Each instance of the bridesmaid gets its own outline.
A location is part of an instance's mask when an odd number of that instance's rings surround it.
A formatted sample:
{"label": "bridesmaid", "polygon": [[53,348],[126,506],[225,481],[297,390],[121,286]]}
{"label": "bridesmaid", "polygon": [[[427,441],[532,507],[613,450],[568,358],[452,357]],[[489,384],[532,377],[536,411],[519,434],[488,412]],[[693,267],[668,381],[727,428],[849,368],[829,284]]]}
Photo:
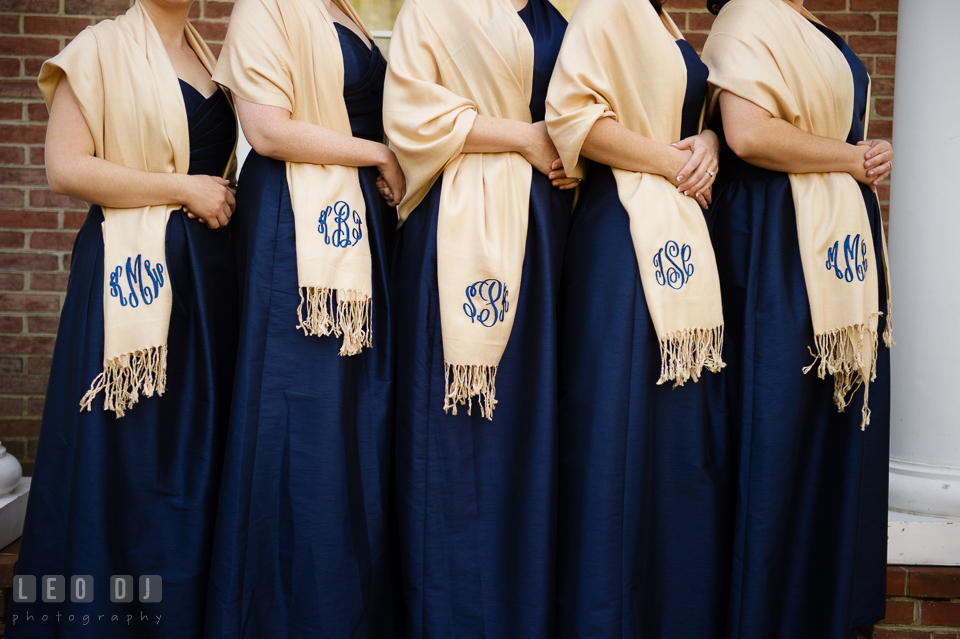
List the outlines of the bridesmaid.
{"label": "bridesmaid", "polygon": [[[663,9],[663,0],[581,0],[574,14],[553,76],[547,102],[547,124],[568,169],[582,156],[593,160],[571,224],[564,260],[561,288],[558,573],[558,637],[723,638],[730,570],[729,550],[735,501],[731,435],[721,377],[702,369],[718,371],[722,331],[721,298],[708,231],[701,209],[708,209],[719,150],[717,134],[699,128],[707,89],[707,69]],[[671,379],[666,326],[688,311],[708,321],[690,323],[691,329],[720,325],[704,361],[687,364],[686,374]],[[666,239],[680,241],[692,262],[669,287],[655,264]]]}
{"label": "bridesmaid", "polygon": [[397,218],[394,206],[404,195],[404,179],[394,154],[384,145],[381,112],[386,61],[347,0],[239,0],[235,9],[214,79],[234,92],[243,131],[253,147],[243,166],[233,235],[241,295],[241,338],[235,394],[221,494],[206,627],[207,636],[221,638],[377,638],[399,636],[399,590],[390,497],[392,468],[394,313],[390,271]]}
{"label": "bridesmaid", "polygon": [[[547,87],[567,24],[548,0],[407,0],[394,29],[385,98],[385,124],[411,188],[400,208],[403,225],[400,269],[397,431],[397,486],[408,637],[548,637],[554,633],[556,490],[556,315],[559,272],[575,180],[565,178],[543,122]],[[450,362],[456,337],[488,360]],[[490,372],[472,388],[455,391],[462,370]],[[483,305],[499,301],[493,314]]]}
{"label": "bridesmaid", "polygon": [[[17,574],[36,576],[39,594],[35,603],[13,603],[7,613],[7,637],[126,637],[201,638],[217,499],[237,342],[236,281],[227,229],[235,202],[224,177],[233,164],[237,125],[229,97],[210,80],[215,58],[186,18],[194,0],[140,0],[124,15],[87,28],[40,71],[40,86],[50,111],[45,157],[49,184],[55,192],[94,202],[76,239],[45,405]],[[105,343],[130,329],[112,322],[122,299],[140,319],[170,300],[156,318],[167,330],[162,348],[166,358],[156,388],[103,389],[93,380],[104,371]],[[70,576],[91,574],[93,582],[86,585],[94,603],[40,603],[42,575]],[[139,575],[158,575],[162,580],[160,603],[110,603],[110,575],[132,575],[130,595],[137,596]],[[123,270],[112,258],[118,238],[155,261],[126,261],[126,275],[105,288],[104,271]],[[145,277],[159,274],[155,298],[143,285],[127,288],[128,276]],[[146,230],[124,229],[124,219],[142,220]],[[146,251],[153,241],[159,242],[157,254]],[[83,395],[90,410],[77,411]]]}
{"label": "bridesmaid", "polygon": [[[843,40],[803,8],[801,0],[720,0],[707,3],[712,12],[720,12],[704,50],[714,94],[715,126],[725,134],[722,150],[723,178],[715,191],[713,232],[725,303],[732,416],[739,432],[739,482],[728,637],[732,639],[802,638],[851,639],[859,626],[869,626],[884,617],[890,368],[888,348],[876,348],[880,333],[890,345],[887,311],[888,296],[882,223],[875,188],[892,168],[893,150],[886,141],[864,141],[870,80],[863,64]],[[824,328],[843,337],[847,353],[861,351],[862,359],[847,367],[821,345]],[[829,255],[827,250],[854,240],[856,234],[861,250]],[[841,320],[824,326],[833,314],[851,309],[852,330]],[[820,359],[820,371],[803,374],[817,363],[813,351]],[[836,365],[836,372],[824,370],[824,362]]]}

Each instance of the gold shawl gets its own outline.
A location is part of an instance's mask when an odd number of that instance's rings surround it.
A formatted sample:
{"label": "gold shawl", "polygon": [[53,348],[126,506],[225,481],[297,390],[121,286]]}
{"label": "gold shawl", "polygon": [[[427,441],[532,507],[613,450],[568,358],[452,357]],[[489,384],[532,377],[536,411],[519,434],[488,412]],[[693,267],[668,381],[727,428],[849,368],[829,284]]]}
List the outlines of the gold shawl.
{"label": "gold shawl", "polygon": [[[352,135],[348,113],[343,96],[344,74],[342,50],[335,25],[322,0],[239,0],[234,7],[225,41],[213,79],[249,102],[281,108],[291,112],[293,119],[327,128],[346,135]],[[307,335],[343,335],[340,355],[355,355],[371,344],[372,276],[365,203],[356,167],[286,162],[287,177],[295,223],[298,278],[301,301],[298,311],[299,328]],[[371,37],[348,0],[334,0],[337,5]]]}
{"label": "gold shawl", "polygon": [[[869,424],[869,383],[875,376],[878,317],[878,266],[871,263],[875,251],[868,215],[858,183],[848,173],[824,173],[789,174],[795,208],[800,251],[815,336],[815,361],[803,371],[808,372],[819,361],[818,376],[834,375],[834,400],[842,412],[860,384],[866,384],[861,427]],[[807,133],[843,141],[848,137],[854,106],[854,85],[848,62],[836,45],[808,21],[816,19],[805,10],[802,15],[781,0],[733,0],[720,12],[704,48],[703,58],[710,68],[711,93],[709,110],[717,112],[719,91],[726,90],[752,102]],[[883,336],[887,345],[893,345],[888,301],[887,328]],[[881,232],[882,250],[886,262],[886,243]]]}
{"label": "gold shawl", "polygon": [[384,100],[384,126],[407,178],[408,192],[400,207],[401,220],[405,220],[443,174],[437,237],[439,294],[446,382],[444,409],[456,413],[459,402],[472,409],[472,398],[477,395],[483,417],[493,419],[496,370],[510,336],[520,289],[528,222],[532,167],[520,153],[462,154],[462,148],[478,114],[531,123],[529,104],[532,92],[534,49],[532,37],[509,0],[406,0],[397,20],[391,45]]}
{"label": "gold shawl", "polygon": [[[573,175],[586,137],[598,119],[610,116],[635,133],[663,143],[678,142],[686,87],[686,65],[676,40],[683,38],[666,12],[661,19],[649,2],[636,0],[581,0],[571,20],[550,85],[547,101],[547,123],[568,174]],[[678,386],[690,379],[697,381],[704,367],[715,373],[722,368],[723,317],[718,271],[708,230],[699,205],[664,177],[613,168],[620,199],[627,212],[644,294],[661,346],[661,374],[657,384],[672,380]]]}
{"label": "gold shawl", "polygon": [[[61,78],[67,77],[94,140],[96,157],[136,170],[160,173],[187,173],[190,160],[188,121],[179,81],[154,24],[138,2],[124,15],[87,28],[58,55],[43,64],[38,82],[49,109]],[[104,410],[113,410],[119,418],[143,396],[163,395],[166,385],[167,338],[173,298],[166,268],[165,233],[170,213],[181,207],[180,203],[131,209],[103,208],[104,268],[104,369],[81,400],[81,409],[91,410],[95,395],[104,390]],[[184,37],[208,71],[213,71],[216,59],[194,28],[187,24]]]}

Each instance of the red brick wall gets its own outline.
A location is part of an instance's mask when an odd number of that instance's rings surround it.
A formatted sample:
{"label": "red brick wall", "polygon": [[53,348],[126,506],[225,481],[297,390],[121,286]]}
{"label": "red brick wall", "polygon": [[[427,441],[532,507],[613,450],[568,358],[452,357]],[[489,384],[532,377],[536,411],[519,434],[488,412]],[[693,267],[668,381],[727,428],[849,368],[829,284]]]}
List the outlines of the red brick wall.
{"label": "red brick wall", "polygon": [[919,567],[891,566],[888,569],[886,618],[872,629],[872,639],[958,639],[960,635],[960,567]]}
{"label": "red brick wall", "polygon": [[[97,20],[123,12],[131,5],[130,0],[0,0],[0,441],[24,463],[25,473],[30,473],[58,319],[68,275],[73,237],[85,218],[84,203],[56,195],[48,189],[43,168],[43,148],[46,114],[35,80],[43,60],[57,53],[78,31]],[[898,0],[808,0],[807,6],[819,14],[827,24],[845,36],[862,57],[874,78],[871,134],[877,137],[891,136],[895,39]],[[695,45],[702,46],[713,19],[703,8],[705,0],[670,0],[668,7],[681,27]],[[200,0],[192,8],[194,24],[216,49],[225,32],[232,2]],[[885,186],[881,196],[886,200],[888,192]]]}

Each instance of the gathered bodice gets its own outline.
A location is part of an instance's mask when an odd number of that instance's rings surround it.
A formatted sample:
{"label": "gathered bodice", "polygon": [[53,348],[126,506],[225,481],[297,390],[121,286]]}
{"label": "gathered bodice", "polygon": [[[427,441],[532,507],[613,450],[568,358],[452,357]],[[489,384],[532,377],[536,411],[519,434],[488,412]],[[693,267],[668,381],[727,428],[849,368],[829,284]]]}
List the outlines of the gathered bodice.
{"label": "gathered bodice", "polygon": [[190,163],[188,171],[190,175],[222,175],[235,147],[237,136],[236,118],[225,93],[218,89],[210,98],[205,98],[199,91],[189,84],[180,79],[180,84],[187,113],[190,144]]}
{"label": "gathered bodice", "polygon": [[386,61],[378,47],[374,43],[370,49],[360,36],[344,25],[336,24],[343,54],[344,66],[344,97],[354,137],[380,142],[384,138],[382,118],[383,89],[386,70]]}
{"label": "gathered bodice", "polygon": [[691,44],[684,40],[676,40],[677,44],[682,52],[687,71],[686,89],[682,111],[681,130],[681,139],[697,135],[700,123],[700,118],[707,92],[708,67],[702,61]]}
{"label": "gathered bodice", "polygon": [[526,6],[518,12],[534,41],[534,61],[533,84],[530,106],[533,123],[545,120],[545,104],[548,87],[566,30],[567,22],[551,3],[546,0],[529,0]]}

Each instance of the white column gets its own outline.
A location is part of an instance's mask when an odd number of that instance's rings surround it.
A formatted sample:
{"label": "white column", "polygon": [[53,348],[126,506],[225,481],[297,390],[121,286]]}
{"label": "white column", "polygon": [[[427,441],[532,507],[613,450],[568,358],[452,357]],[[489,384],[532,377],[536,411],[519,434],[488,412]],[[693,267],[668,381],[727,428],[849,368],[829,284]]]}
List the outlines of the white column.
{"label": "white column", "polygon": [[[960,161],[960,3],[956,0],[900,0],[899,8],[893,141],[896,157],[892,179],[890,241],[892,273],[894,335],[898,344],[892,351],[892,429],[890,471],[890,509],[906,513],[960,519]],[[960,562],[960,544],[951,551]]]}

